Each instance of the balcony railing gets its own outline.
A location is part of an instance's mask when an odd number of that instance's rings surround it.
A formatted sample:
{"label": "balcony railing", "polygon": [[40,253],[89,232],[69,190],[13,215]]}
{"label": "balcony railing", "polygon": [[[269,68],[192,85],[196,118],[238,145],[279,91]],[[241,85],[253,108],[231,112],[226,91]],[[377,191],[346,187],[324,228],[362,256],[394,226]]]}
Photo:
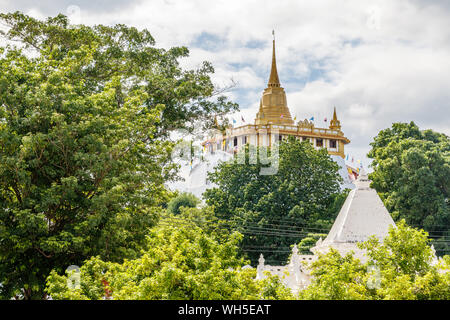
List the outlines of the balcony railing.
{"label": "balcony railing", "polygon": [[299,126],[279,125],[272,125],[246,125],[239,127],[226,130],[227,136],[234,136],[238,135],[252,131],[256,132],[262,130],[266,130],[271,131],[276,128],[279,131],[283,131],[303,133],[303,134],[308,133],[312,135],[322,135],[339,136],[343,136],[343,133],[340,131],[331,129],[310,127]]}

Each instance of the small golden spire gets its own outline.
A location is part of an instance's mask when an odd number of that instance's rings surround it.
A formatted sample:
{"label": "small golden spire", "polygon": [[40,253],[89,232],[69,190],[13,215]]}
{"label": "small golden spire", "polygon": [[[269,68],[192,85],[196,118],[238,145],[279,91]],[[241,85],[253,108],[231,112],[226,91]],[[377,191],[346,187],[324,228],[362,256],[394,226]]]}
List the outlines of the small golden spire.
{"label": "small golden spire", "polygon": [[[275,46],[275,37],[273,40],[273,49],[272,62],[271,71],[268,84],[268,87],[280,87],[280,83],[278,75],[276,63]],[[273,37],[274,35],[274,31],[272,31]]]}
{"label": "small golden spire", "polygon": [[333,117],[331,121],[330,122],[330,129],[340,129],[341,127],[340,122],[337,118],[336,109],[336,107],[334,107]]}

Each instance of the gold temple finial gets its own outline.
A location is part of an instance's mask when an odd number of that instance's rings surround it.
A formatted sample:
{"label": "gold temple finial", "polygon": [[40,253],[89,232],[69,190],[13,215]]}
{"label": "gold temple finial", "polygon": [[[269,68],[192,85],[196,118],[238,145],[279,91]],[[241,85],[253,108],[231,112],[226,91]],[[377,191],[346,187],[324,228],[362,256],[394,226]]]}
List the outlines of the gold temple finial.
{"label": "gold temple finial", "polygon": [[340,129],[341,127],[340,122],[337,118],[336,109],[335,105],[334,108],[333,116],[332,120],[330,122],[330,129]]}
{"label": "gold temple finial", "polygon": [[336,107],[334,106],[333,120],[335,121],[339,121],[337,119],[336,111]]}
{"label": "gold temple finial", "polygon": [[280,87],[280,83],[278,75],[276,63],[275,46],[275,40],[274,29],[272,32],[274,38],[273,41],[273,47],[272,62],[271,71],[268,84],[268,87]]}

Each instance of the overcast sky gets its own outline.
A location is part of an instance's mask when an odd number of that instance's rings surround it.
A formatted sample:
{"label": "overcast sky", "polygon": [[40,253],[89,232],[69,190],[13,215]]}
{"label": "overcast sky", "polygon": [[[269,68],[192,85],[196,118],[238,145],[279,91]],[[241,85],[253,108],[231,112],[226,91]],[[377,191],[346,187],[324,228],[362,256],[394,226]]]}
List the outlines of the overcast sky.
{"label": "overcast sky", "polygon": [[[19,10],[39,18],[62,13],[68,15],[74,23],[93,24],[112,24],[121,23],[149,29],[160,47],[187,46],[191,55],[182,64],[191,69],[205,60],[212,62],[216,71],[212,79],[219,86],[230,84],[232,79],[237,82],[236,88],[227,94],[235,101],[239,103],[242,115],[247,123],[253,122],[258,108],[261,94],[267,83],[271,60],[272,29],[275,29],[278,70],[281,82],[286,91],[291,114],[299,120],[314,116],[316,126],[325,126],[324,118],[330,119],[335,105],[344,133],[352,142],[345,148],[351,159],[361,159],[365,167],[370,161],[364,156],[370,149],[369,144],[378,131],[391,126],[393,122],[415,122],[423,129],[432,129],[450,135],[450,0],[384,0],[374,1],[352,0],[319,0],[241,1],[174,0],[94,1],[0,0],[0,12]],[[235,119],[240,123],[241,115],[234,115]]]}

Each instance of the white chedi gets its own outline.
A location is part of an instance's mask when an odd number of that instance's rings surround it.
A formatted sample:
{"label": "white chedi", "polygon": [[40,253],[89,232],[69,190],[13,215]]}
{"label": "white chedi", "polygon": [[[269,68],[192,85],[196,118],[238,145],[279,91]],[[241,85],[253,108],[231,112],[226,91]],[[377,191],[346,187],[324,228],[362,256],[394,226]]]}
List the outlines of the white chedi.
{"label": "white chedi", "polygon": [[351,251],[355,251],[355,256],[365,262],[364,251],[358,248],[356,243],[368,240],[370,236],[375,236],[381,241],[387,236],[390,224],[395,227],[395,223],[375,190],[370,187],[370,181],[364,169],[362,169],[358,178],[355,182],[356,188],[351,190],[338,215],[330,231],[325,239],[319,242],[310,250],[314,253],[324,253],[332,247],[344,255]]}

